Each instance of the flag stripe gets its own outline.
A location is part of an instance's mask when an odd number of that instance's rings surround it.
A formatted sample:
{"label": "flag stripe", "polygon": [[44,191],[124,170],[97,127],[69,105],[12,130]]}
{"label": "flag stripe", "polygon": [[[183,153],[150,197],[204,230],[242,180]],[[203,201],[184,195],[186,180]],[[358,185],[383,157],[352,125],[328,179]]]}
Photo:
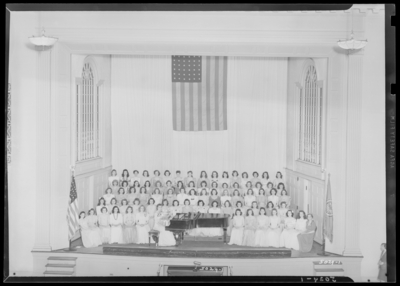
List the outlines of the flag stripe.
{"label": "flag stripe", "polygon": [[177,105],[176,98],[176,82],[172,82],[172,98],[173,116],[173,130],[177,130],[176,125],[177,127],[177,112],[176,103]]}
{"label": "flag stripe", "polygon": [[210,66],[209,75],[210,95],[210,127],[211,131],[214,131],[215,129],[215,96],[216,98],[215,89],[216,85],[215,84],[215,57],[210,57]]}
{"label": "flag stripe", "polygon": [[198,84],[194,84],[192,85],[193,97],[193,131],[198,131],[198,123],[199,117],[198,113],[199,109],[198,90],[198,86],[201,86]]}
{"label": "flag stripe", "polygon": [[181,131],[181,104],[180,87],[181,83],[176,83],[176,129],[177,131]]}
{"label": "flag stripe", "polygon": [[73,237],[75,233],[79,228],[78,207],[78,200],[75,181],[74,177],[72,176],[71,182],[70,197],[70,201],[68,205],[67,214],[68,228],[68,232],[69,240]]}
{"label": "flag stripe", "polygon": [[193,83],[189,83],[189,104],[190,114],[189,112],[190,120],[190,124],[189,122],[190,127],[189,129],[190,131],[194,131],[194,125],[193,118],[194,120],[193,103]]}
{"label": "flag stripe", "polygon": [[207,126],[207,130],[211,130],[211,124],[210,111],[211,107],[210,96],[210,57],[208,56],[206,56],[206,69],[205,67],[206,73],[205,83],[206,85],[206,100],[207,104],[206,113]]}
{"label": "flag stripe", "polygon": [[218,130],[224,130],[223,121],[223,77],[224,68],[223,63],[223,57],[219,57],[218,60],[219,62],[218,67],[219,65],[218,72],[218,90],[219,88],[218,97],[218,112],[217,114],[218,118],[217,122],[218,120],[217,127],[218,125]]}
{"label": "flag stripe", "polygon": [[184,89],[185,107],[185,130],[190,130],[190,118],[191,114],[190,109],[190,104],[189,85],[192,83],[184,83]]}
{"label": "flag stripe", "polygon": [[181,130],[185,130],[185,104],[184,87],[185,83],[180,83],[180,93],[181,115]]}
{"label": "flag stripe", "polygon": [[202,106],[203,106],[202,104],[204,96],[202,93],[202,84],[198,84],[198,130],[200,131],[204,130],[203,127],[203,121]]}
{"label": "flag stripe", "polygon": [[223,83],[223,89],[222,93],[223,101],[223,130],[227,130],[227,65],[228,59],[227,57],[223,57],[223,78],[224,76]]}
{"label": "flag stripe", "polygon": [[215,93],[215,130],[219,130],[219,100],[220,96],[219,91],[220,86],[219,85],[219,58],[221,57],[214,57],[215,65],[215,76],[214,83],[215,89],[214,87]]}
{"label": "flag stripe", "polygon": [[202,115],[202,130],[206,131],[207,130],[207,108],[209,108],[209,106],[207,104],[207,94],[206,77],[207,79],[206,72],[206,57],[203,57],[204,61],[204,64],[202,69],[203,75],[202,73],[202,78],[203,80],[201,84],[202,94],[202,111],[201,109]]}

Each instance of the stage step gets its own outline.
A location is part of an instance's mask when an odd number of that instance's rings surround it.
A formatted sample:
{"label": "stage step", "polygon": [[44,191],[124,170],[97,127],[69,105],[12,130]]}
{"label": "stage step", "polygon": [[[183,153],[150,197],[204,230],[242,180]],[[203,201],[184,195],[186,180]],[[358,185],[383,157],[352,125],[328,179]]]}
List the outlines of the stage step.
{"label": "stage step", "polygon": [[45,271],[44,274],[45,277],[70,277],[74,276],[74,271],[68,271],[70,272],[64,271]]}
{"label": "stage step", "polygon": [[47,264],[46,266],[46,270],[49,271],[74,271],[75,265],[71,264]]}
{"label": "stage step", "polygon": [[323,263],[320,263],[320,261],[316,262],[313,262],[314,270],[314,276],[344,276],[344,270],[342,267],[342,263],[339,261],[335,261],[332,263],[327,264]]}
{"label": "stage step", "polygon": [[77,258],[75,257],[50,256],[47,260],[47,264],[45,265],[46,269],[44,273],[45,278],[46,277],[68,277],[75,276],[75,270],[76,262]]}
{"label": "stage step", "polygon": [[76,263],[76,257],[62,257],[50,256],[52,257],[48,257],[48,263],[53,264],[64,264],[75,265]]}

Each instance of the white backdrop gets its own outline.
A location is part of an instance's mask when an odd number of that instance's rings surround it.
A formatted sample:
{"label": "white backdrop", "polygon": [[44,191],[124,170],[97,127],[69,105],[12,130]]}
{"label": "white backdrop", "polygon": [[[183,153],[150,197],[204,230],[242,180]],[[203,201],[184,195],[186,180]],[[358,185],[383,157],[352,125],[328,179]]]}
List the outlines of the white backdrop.
{"label": "white backdrop", "polygon": [[214,170],[219,172],[236,170],[240,172],[267,171],[273,177],[278,170],[282,171],[285,163],[286,127],[287,58],[272,58],[228,57],[228,131],[212,131],[192,132],[172,131],[171,56],[129,56],[115,55],[111,61],[111,75],[112,153],[112,165],[120,173],[126,167],[131,174],[135,168],[141,173],[145,168],[151,172],[156,169],[163,171],[167,169],[174,173],[179,168],[185,175],[188,170],[193,171],[196,178],[203,169],[209,173]]}

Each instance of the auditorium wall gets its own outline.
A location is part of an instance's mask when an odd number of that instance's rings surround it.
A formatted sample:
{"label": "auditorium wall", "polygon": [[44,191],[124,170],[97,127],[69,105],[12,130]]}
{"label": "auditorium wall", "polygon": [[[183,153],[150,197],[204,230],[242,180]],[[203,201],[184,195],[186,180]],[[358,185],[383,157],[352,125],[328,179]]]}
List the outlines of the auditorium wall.
{"label": "auditorium wall", "polygon": [[209,173],[214,170],[219,172],[236,170],[240,172],[267,171],[273,178],[277,171],[282,171],[285,163],[285,142],[287,70],[287,58],[245,57],[228,57],[228,90],[227,109],[228,131],[184,132],[172,131],[171,56],[112,56],[111,78],[112,82],[111,92],[112,126],[112,166],[120,172],[126,167],[131,174],[134,169],[142,171],[165,170],[186,172],[192,170],[195,176],[199,176],[201,170],[205,170]]}

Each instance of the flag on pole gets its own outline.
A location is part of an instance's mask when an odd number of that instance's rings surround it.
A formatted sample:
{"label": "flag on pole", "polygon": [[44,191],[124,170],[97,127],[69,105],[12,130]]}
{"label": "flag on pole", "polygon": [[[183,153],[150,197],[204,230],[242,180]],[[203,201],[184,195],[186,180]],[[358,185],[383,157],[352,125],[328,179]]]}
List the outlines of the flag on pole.
{"label": "flag on pole", "polygon": [[73,174],[72,176],[70,194],[69,204],[67,212],[67,217],[69,232],[68,231],[69,239],[70,241],[74,236],[76,232],[79,228],[79,213],[78,215],[79,207],[78,200],[75,181]]}
{"label": "flag on pole", "polygon": [[178,131],[214,131],[227,130],[227,57],[217,56],[172,56],[172,87],[173,117],[173,130]]}
{"label": "flag on pole", "polygon": [[328,238],[331,243],[333,239],[333,215],[332,200],[331,191],[330,178],[330,174],[328,177],[328,181],[326,199],[326,203],[324,217],[323,223],[324,225],[324,235]]}

